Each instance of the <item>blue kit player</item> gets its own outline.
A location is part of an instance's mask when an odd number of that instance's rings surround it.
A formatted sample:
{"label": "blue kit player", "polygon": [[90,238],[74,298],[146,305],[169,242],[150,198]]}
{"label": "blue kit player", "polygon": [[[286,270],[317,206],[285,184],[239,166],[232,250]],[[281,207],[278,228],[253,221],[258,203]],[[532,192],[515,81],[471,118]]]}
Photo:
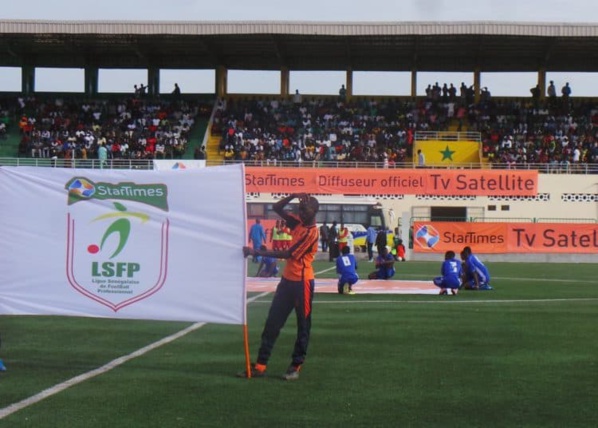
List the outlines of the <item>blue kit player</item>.
{"label": "blue kit player", "polygon": [[375,264],[376,270],[369,274],[368,279],[383,279],[387,280],[391,278],[395,275],[394,263],[395,261],[393,256],[389,252],[387,247],[381,247],[378,255],[375,260]]}
{"label": "blue kit player", "polygon": [[463,261],[463,274],[464,276],[463,285],[466,289],[479,290],[490,290],[494,289],[490,285],[490,275],[487,268],[472,252],[470,247],[466,246],[461,253],[461,258]]}
{"label": "blue kit player", "polygon": [[441,267],[441,276],[434,278],[433,283],[441,289],[439,295],[444,295],[448,294],[447,290],[450,289],[452,294],[456,295],[462,283],[462,266],[461,261],[457,260],[454,251],[447,251],[445,254],[445,258]]}
{"label": "blue kit player", "polygon": [[[274,257],[262,256],[256,277],[276,277],[279,271],[278,264],[277,266],[278,259]],[[268,248],[264,245],[260,246],[260,250],[266,252]]]}
{"label": "blue kit player", "polygon": [[343,247],[341,256],[336,258],[336,272],[339,276],[338,285],[338,294],[355,294],[352,287],[359,279],[357,272],[357,263],[354,255],[350,253],[350,247],[348,246]]}

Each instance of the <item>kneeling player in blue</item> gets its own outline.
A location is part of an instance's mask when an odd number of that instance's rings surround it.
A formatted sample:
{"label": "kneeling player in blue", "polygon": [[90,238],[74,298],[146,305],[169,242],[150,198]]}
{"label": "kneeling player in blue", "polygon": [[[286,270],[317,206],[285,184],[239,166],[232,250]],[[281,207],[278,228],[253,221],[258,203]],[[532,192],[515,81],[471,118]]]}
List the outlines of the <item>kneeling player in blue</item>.
{"label": "kneeling player in blue", "polygon": [[[259,267],[256,277],[274,277],[278,274],[279,270],[277,263],[277,258],[273,257],[269,257],[263,256],[261,258]],[[267,251],[267,247],[263,244],[259,249],[263,251]]]}
{"label": "kneeling player in blue", "polygon": [[342,250],[342,255],[336,259],[336,272],[339,276],[338,285],[338,294],[355,294],[351,287],[360,279],[357,273],[357,263],[354,255],[350,253],[350,246],[345,246]]}
{"label": "kneeling player in blue", "polygon": [[462,268],[461,262],[455,258],[455,252],[451,251],[447,251],[445,254],[445,259],[442,264],[441,269],[441,276],[434,278],[433,281],[435,285],[441,288],[441,290],[439,294],[444,295],[448,294],[447,289],[450,289],[452,294],[456,295],[461,284]]}
{"label": "kneeling player in blue", "polygon": [[395,273],[394,264],[395,261],[393,256],[389,252],[387,247],[382,247],[378,256],[376,257],[375,262],[376,270],[368,275],[368,279],[389,279],[393,277]]}
{"label": "kneeling player in blue", "polygon": [[472,252],[470,247],[466,246],[461,253],[461,258],[463,261],[463,274],[464,278],[463,283],[464,288],[475,290],[490,290],[494,289],[490,285],[490,275],[487,268]]}

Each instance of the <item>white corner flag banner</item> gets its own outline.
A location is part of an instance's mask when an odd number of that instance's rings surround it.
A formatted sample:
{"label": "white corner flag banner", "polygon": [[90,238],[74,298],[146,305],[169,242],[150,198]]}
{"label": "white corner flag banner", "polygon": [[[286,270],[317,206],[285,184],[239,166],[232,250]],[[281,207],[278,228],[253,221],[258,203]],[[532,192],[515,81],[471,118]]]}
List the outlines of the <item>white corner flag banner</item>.
{"label": "white corner flag banner", "polygon": [[18,167],[0,167],[0,237],[0,314],[21,315],[55,315],[246,324],[245,264],[241,250],[246,240],[244,165],[234,165],[199,169],[146,171],[126,170],[100,170]]}

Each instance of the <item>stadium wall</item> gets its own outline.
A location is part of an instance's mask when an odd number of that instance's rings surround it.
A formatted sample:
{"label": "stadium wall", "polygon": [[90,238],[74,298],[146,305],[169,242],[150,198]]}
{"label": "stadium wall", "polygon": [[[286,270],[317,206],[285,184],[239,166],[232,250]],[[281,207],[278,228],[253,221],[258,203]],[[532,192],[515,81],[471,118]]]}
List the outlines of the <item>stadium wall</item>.
{"label": "stadium wall", "polygon": [[[443,196],[374,194],[362,195],[377,200],[383,209],[387,225],[393,230],[398,227],[402,236],[408,236],[410,226],[414,220],[434,221],[433,210],[441,211],[445,208],[460,208],[465,214],[464,221],[487,222],[532,222],[555,223],[598,223],[598,176],[585,174],[539,174],[538,179],[538,194],[534,196]],[[594,254],[561,254],[553,253],[517,254],[484,254],[484,259],[490,261],[521,262],[573,262],[598,263],[598,252]],[[409,252],[408,257],[412,260],[439,260],[439,254],[426,254]],[[272,194],[252,194],[252,201],[271,200]],[[320,199],[334,198],[338,199],[338,195],[334,196],[318,195]],[[438,221],[443,219],[436,217]]]}

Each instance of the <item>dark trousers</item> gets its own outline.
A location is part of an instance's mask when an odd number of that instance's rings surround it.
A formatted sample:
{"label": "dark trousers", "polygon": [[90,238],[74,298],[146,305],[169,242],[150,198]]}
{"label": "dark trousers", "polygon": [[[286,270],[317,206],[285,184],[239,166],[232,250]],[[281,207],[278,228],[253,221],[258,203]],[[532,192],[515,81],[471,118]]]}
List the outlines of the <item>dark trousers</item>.
{"label": "dark trousers", "polygon": [[314,280],[306,281],[290,281],[283,277],[277,287],[262,334],[260,348],[258,354],[257,363],[267,365],[276,341],[291,312],[295,310],[297,322],[297,335],[292,356],[292,365],[301,365],[304,361],[308,348],[311,326],[311,313],[315,283]]}
{"label": "dark trousers", "polygon": [[328,240],[326,239],[322,239],[321,242],[322,248],[322,252],[327,252],[328,250]]}
{"label": "dark trousers", "polygon": [[329,242],[329,261],[332,261],[336,259],[339,255],[339,246],[338,242],[332,241],[333,242]]}
{"label": "dark trousers", "polygon": [[373,243],[371,242],[367,242],[367,248],[368,258],[370,261],[373,260]]}

